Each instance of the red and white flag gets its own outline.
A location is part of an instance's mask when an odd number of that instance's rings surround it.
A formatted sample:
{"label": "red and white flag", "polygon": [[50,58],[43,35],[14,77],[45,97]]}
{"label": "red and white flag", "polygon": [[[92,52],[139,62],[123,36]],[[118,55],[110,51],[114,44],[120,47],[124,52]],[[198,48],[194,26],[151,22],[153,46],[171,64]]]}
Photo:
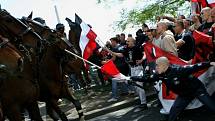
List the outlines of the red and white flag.
{"label": "red and white flag", "polygon": [[215,0],[191,0],[191,4],[192,10],[191,8],[192,14],[200,14],[202,8],[209,7],[213,8],[214,6],[215,8]]}
{"label": "red and white flag", "polygon": [[202,8],[208,7],[212,7],[210,8],[215,7],[215,0],[196,0],[201,4]]}
{"label": "red and white flag", "polygon": [[193,33],[193,37],[195,41],[195,55],[192,63],[196,63],[201,62],[206,60],[211,52],[213,52],[213,48],[212,37],[202,32],[196,31],[196,29]]}
{"label": "red and white flag", "polygon": [[109,76],[110,76],[116,79],[121,80],[127,80],[130,78],[128,77],[127,77],[119,72],[119,71],[112,60],[107,61],[101,68],[101,71]]}
{"label": "red and white flag", "polygon": [[83,21],[82,20],[76,13],[75,16],[75,22],[79,24],[80,24],[81,29],[82,31],[81,30],[79,45],[82,52],[82,57],[87,60],[93,53],[93,52],[97,47],[98,49],[98,44],[96,40],[98,40],[97,35],[89,26],[88,24],[87,24]]}
{"label": "red and white flag", "polygon": [[[144,51],[145,51],[148,63],[154,63],[156,59],[162,56],[164,56],[168,58],[171,64],[184,65],[188,64],[182,60],[174,55],[163,50],[150,43],[146,43],[144,46]],[[163,106],[163,108],[167,114],[170,110],[171,106],[172,106],[177,95],[172,92],[168,93],[170,94],[168,96],[166,92],[166,86],[163,84],[165,83],[159,83],[156,85],[156,89],[158,89],[159,93],[159,98]],[[214,75],[215,69],[214,67],[210,67],[209,69],[205,70],[199,74],[199,72],[195,73],[194,76],[196,76],[204,83],[209,94],[213,94],[211,93],[215,92],[215,79]],[[197,108],[201,106],[202,104],[197,100],[193,100],[189,106],[186,108],[190,109]]]}
{"label": "red and white flag", "polygon": [[215,0],[207,0],[207,2],[210,8],[211,6],[211,8],[215,7]]}

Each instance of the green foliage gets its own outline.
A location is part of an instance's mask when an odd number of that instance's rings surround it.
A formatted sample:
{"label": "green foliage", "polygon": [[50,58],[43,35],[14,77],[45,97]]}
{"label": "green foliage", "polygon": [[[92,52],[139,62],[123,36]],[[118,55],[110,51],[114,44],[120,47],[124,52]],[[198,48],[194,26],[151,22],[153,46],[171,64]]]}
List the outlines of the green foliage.
{"label": "green foliage", "polygon": [[[123,9],[121,12],[121,20],[117,21],[115,23],[117,27],[123,30],[125,30],[127,25],[131,24],[136,25],[142,24],[142,23],[146,21],[150,21],[154,22],[155,21],[157,16],[160,16],[166,14],[170,14],[176,17],[178,8],[182,6],[185,2],[185,0],[154,0],[154,2],[150,4],[140,8],[132,9],[134,10],[129,10]],[[143,4],[147,1],[145,0],[136,0],[138,4]],[[98,3],[107,2],[107,0],[98,0]],[[152,2],[153,0],[149,1]],[[124,0],[119,0],[122,1]]]}
{"label": "green foliage", "polygon": [[125,0],[97,0],[97,3],[105,3],[110,2],[108,3],[119,1],[120,2]]}

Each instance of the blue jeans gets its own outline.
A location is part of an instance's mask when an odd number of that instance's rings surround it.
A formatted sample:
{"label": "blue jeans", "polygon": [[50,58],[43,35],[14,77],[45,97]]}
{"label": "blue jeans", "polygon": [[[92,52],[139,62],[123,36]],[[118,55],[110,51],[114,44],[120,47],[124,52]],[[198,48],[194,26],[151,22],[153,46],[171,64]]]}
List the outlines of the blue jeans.
{"label": "blue jeans", "polygon": [[124,93],[128,93],[128,85],[124,82],[117,82],[120,80],[112,79],[112,98],[118,99],[117,98],[118,85],[117,87],[118,84],[116,83],[120,83],[122,88],[122,92]]}

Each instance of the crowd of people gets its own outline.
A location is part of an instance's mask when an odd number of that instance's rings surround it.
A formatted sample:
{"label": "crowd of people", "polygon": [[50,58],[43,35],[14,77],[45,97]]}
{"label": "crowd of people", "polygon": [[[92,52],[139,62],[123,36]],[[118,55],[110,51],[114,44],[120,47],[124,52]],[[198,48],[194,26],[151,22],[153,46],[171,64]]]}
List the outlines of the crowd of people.
{"label": "crowd of people", "polygon": [[[193,14],[188,17],[183,16],[185,15],[180,15],[176,18],[171,17],[167,16],[162,16],[156,17],[157,21],[156,25],[149,26],[145,23],[142,24],[142,28],[136,32],[136,37],[130,34],[126,36],[124,33],[118,34],[107,42],[106,46],[100,54],[100,58],[94,59],[92,57],[91,61],[97,60],[96,64],[101,65],[112,59],[118,69],[123,75],[132,77],[139,76],[144,76],[144,71],[149,70],[149,66],[147,66],[147,59],[142,44],[146,42],[150,42],[161,49],[178,57],[185,62],[190,63],[195,55],[195,40],[192,33],[196,30],[204,33],[212,37],[212,43],[215,44],[215,8],[206,7],[202,9],[200,14]],[[197,78],[193,77],[189,77],[191,73],[197,71],[198,69],[215,65],[214,62],[208,63],[202,63],[189,67],[191,68],[181,67],[170,67],[169,61],[166,57],[162,57],[157,59],[156,64],[156,69],[161,77],[170,78],[165,81],[167,86],[177,94],[179,95],[175,102],[170,111],[169,121],[175,121],[179,113],[184,110],[191,100],[196,96],[202,103],[207,105],[211,110],[215,111],[215,104],[205,90],[205,88]],[[122,86],[121,90],[122,94],[132,94],[136,91],[140,99],[140,108],[147,109],[147,104],[145,90],[137,86],[132,86],[123,81],[116,78],[111,78],[112,90],[112,95],[108,102],[114,102],[118,101],[119,97],[118,89]],[[101,74],[100,70],[98,70],[100,80],[102,80],[102,84],[104,84],[104,75]],[[190,80],[188,84],[184,83],[178,84],[184,79]],[[178,88],[177,85],[183,86],[182,87],[186,86],[186,88]],[[143,85],[144,82],[137,82],[138,84]],[[181,76],[185,76],[182,80]],[[210,52],[214,54],[214,51]],[[173,77],[168,77],[167,75],[171,76]],[[187,91],[190,91],[188,95]]]}
{"label": "crowd of people", "polygon": [[[156,73],[154,79],[141,78],[147,75],[146,74],[150,67],[148,66],[147,62],[147,58],[143,48],[143,44],[147,42],[152,44],[169,53],[181,59],[187,63],[191,63],[191,62],[195,55],[196,46],[195,45],[195,40],[193,34],[194,31],[198,31],[208,35],[212,37],[212,42],[214,46],[215,40],[215,8],[206,7],[202,9],[200,14],[192,14],[188,17],[183,16],[185,15],[180,15],[176,18],[171,17],[167,16],[160,16],[156,18],[157,22],[156,24],[149,26],[145,23],[142,24],[142,28],[136,31],[136,38],[131,34],[125,35],[124,33],[118,34],[110,39],[106,44],[106,47],[101,50],[96,49],[93,54],[88,60],[96,65],[101,66],[107,62],[107,61],[112,60],[116,66],[120,73],[126,76],[130,76],[134,80],[138,80],[136,85],[144,85],[144,82],[151,80],[155,81],[162,80],[166,84],[167,88],[174,92],[178,95],[174,104],[171,109],[168,113],[169,117],[163,120],[176,121],[178,116],[194,98],[198,98],[202,103],[208,106],[211,110],[215,112],[215,104],[211,97],[208,94],[205,88],[199,79],[189,75],[196,71],[206,67],[215,66],[215,63],[213,62],[200,63],[192,66],[186,67],[171,65],[167,57],[161,57],[156,60]],[[121,80],[117,78],[107,78],[98,68],[97,73],[101,84],[104,85],[108,82],[104,81],[108,79],[112,86],[112,93],[111,98],[106,102],[117,102],[120,97],[118,96],[121,95],[132,95],[136,92],[139,97],[140,101],[140,108],[144,110],[148,109],[147,105],[146,94],[144,88],[137,86],[129,84],[125,80]],[[63,24],[58,24],[56,27],[56,31],[64,38],[66,37]],[[73,74],[71,77],[71,82],[76,90],[80,87]],[[121,94],[118,91],[121,86]],[[214,55],[214,48],[211,53]],[[189,83],[184,83],[185,79]]]}
{"label": "crowd of people", "polygon": [[[215,92],[213,93],[213,97],[209,95],[204,84],[196,77],[192,75],[193,73],[203,69],[206,69],[210,67],[215,68],[215,8],[206,7],[202,9],[200,14],[194,13],[186,17],[184,15],[180,15],[176,18],[168,16],[158,16],[156,19],[156,24],[152,24],[142,23],[142,28],[138,29],[135,36],[131,34],[126,35],[125,33],[118,34],[113,37],[106,43],[105,47],[96,48],[93,53],[87,60],[100,67],[110,60],[112,60],[119,72],[125,76],[130,77],[130,80],[121,79],[116,77],[111,77],[104,74],[101,69],[97,69],[96,72],[100,81],[99,83],[103,86],[109,82],[112,88],[111,92],[111,96],[109,100],[106,101],[109,103],[113,103],[118,101],[121,95],[138,95],[140,101],[139,108],[146,110],[148,109],[147,102],[146,92],[143,86],[147,82],[153,83],[157,81],[162,81],[166,86],[166,92],[168,95],[170,91],[174,92],[177,96],[174,103],[169,111],[165,112],[168,116],[160,120],[167,121],[177,121],[180,113],[184,110],[193,99],[197,98],[201,103],[206,105],[211,111],[215,112]],[[165,52],[177,57],[185,63],[190,65],[184,66],[171,64],[171,63],[168,57],[162,56],[155,59],[155,68],[151,73],[150,71],[151,67],[149,65],[147,56],[144,50],[144,44],[149,43]],[[206,61],[194,64],[191,64],[196,55],[196,40],[193,33],[197,31],[212,38],[211,41],[213,47],[210,52],[206,53],[210,56],[204,56]],[[69,42],[67,36],[65,33],[65,25],[58,23],[55,29],[58,36],[62,38],[65,42]],[[75,76],[78,76],[72,73],[69,83],[73,84],[74,89],[78,89],[81,87]],[[35,18],[34,20],[45,26],[45,21],[41,18]],[[74,49],[75,53],[79,55],[78,50]],[[6,39],[1,36],[0,35],[0,39]],[[68,43],[73,47],[72,43]],[[119,89],[121,90],[121,94],[119,93]],[[83,112],[79,113],[83,116]],[[91,28],[93,26],[87,25]]]}

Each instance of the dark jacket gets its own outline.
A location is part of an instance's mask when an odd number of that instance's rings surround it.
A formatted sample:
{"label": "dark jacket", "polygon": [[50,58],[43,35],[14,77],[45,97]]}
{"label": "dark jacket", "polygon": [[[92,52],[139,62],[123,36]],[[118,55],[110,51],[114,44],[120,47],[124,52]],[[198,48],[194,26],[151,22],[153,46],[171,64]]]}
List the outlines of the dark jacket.
{"label": "dark jacket", "polygon": [[[170,90],[177,94],[181,96],[193,96],[195,92],[196,92],[199,87],[203,85],[201,81],[197,78],[192,75],[192,73],[197,72],[200,70],[210,67],[210,63],[208,62],[202,62],[204,63],[200,63],[193,65],[189,65],[183,66],[175,65],[171,65],[168,69],[164,74],[150,76],[151,79],[150,80],[158,81],[156,80],[162,80],[165,85],[167,86],[167,90]],[[141,80],[144,81],[146,81],[146,78],[145,78]]]}
{"label": "dark jacket", "polygon": [[[114,64],[115,64],[117,68],[120,72],[121,73],[127,76],[129,73],[129,67],[127,62],[126,61],[125,57],[116,57],[115,61],[114,59]],[[123,54],[125,50],[125,47],[121,45],[118,44],[116,47],[112,48],[112,51],[118,53],[122,53]]]}
{"label": "dark jacket", "polygon": [[192,75],[192,73],[197,72],[202,69],[209,67],[210,67],[210,63],[208,62],[203,62],[205,63],[201,63],[193,65],[182,66],[174,65],[170,66],[166,72],[164,74],[160,75],[158,75],[164,79],[162,81],[166,84],[167,88],[168,89],[181,96],[192,96],[201,85],[202,87],[202,82],[197,78]]}

